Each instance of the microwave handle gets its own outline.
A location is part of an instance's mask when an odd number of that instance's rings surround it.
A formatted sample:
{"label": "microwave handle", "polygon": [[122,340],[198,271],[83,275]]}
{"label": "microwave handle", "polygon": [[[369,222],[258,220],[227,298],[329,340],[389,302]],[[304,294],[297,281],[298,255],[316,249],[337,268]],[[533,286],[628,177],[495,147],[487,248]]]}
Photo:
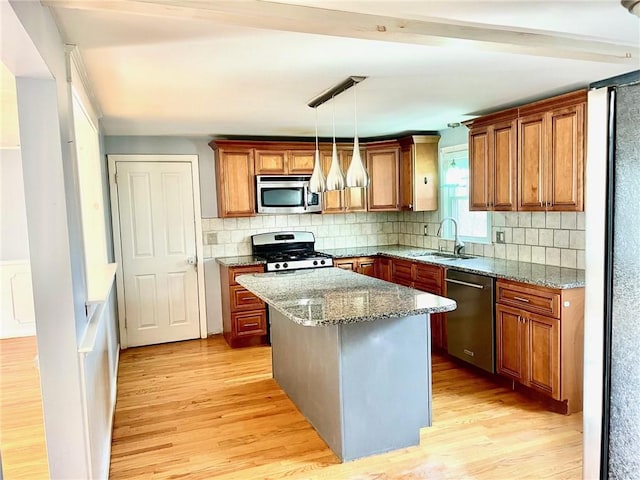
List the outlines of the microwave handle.
{"label": "microwave handle", "polygon": [[304,196],[303,194],[304,200],[304,209],[305,211],[308,210],[308,196],[310,192],[309,189],[308,185],[305,185],[304,188]]}

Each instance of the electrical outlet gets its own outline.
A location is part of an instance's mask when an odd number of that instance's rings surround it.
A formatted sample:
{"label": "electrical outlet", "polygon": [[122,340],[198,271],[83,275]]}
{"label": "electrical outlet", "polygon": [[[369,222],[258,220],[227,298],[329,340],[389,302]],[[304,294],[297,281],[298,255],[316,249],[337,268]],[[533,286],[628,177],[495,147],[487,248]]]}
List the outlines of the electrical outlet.
{"label": "electrical outlet", "polygon": [[217,244],[217,232],[207,232],[206,235],[205,243],[208,245],[213,245]]}
{"label": "electrical outlet", "polygon": [[423,228],[423,234],[424,236],[428,236],[428,226],[426,223]]}
{"label": "electrical outlet", "polygon": [[503,244],[505,243],[505,232],[503,231],[496,231],[496,243]]}

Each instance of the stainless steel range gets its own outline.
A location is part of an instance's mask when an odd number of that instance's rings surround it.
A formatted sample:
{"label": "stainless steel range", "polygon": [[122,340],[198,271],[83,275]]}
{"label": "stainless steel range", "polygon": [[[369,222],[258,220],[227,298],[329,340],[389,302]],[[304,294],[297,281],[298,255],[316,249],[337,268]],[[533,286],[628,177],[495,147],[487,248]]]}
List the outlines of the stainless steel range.
{"label": "stainless steel range", "polygon": [[314,250],[315,238],[312,232],[287,231],[283,232],[276,232],[252,235],[252,254],[266,261],[265,272],[291,271],[305,269],[329,267],[333,266],[333,258],[329,255]]}

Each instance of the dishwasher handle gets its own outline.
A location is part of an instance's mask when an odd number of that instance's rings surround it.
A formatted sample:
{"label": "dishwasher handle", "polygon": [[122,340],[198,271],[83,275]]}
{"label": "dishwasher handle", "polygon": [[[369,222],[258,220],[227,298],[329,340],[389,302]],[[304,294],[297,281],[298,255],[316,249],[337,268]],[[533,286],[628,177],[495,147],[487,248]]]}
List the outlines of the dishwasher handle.
{"label": "dishwasher handle", "polygon": [[451,283],[457,284],[474,288],[478,289],[482,289],[486,288],[482,285],[477,284],[453,279],[446,278],[445,281]]}

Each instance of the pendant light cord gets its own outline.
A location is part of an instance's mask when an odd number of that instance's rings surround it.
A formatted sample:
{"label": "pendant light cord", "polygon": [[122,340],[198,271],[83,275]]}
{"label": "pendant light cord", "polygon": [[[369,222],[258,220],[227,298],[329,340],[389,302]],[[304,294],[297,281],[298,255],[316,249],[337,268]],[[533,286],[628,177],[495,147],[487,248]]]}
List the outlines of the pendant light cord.
{"label": "pendant light cord", "polygon": [[354,84],[354,115],[355,135],[353,136],[357,137],[358,135],[357,120],[357,84],[358,83]]}
{"label": "pendant light cord", "polygon": [[332,121],[333,119],[333,141],[334,145],[336,143],[335,134],[335,106],[334,97],[333,96],[331,102],[332,100],[333,113],[332,111],[333,116]]}
{"label": "pendant light cord", "polygon": [[318,149],[318,130],[317,111],[317,107],[314,108],[315,114],[315,140],[316,152]]}

